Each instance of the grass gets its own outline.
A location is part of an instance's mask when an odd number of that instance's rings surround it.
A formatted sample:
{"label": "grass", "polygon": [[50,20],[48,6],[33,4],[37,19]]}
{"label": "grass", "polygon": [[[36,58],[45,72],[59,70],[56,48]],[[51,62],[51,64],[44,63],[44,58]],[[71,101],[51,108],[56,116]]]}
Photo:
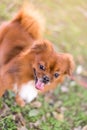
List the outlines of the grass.
{"label": "grass", "polygon": [[[56,129],[63,130],[72,130],[73,128],[77,128],[80,126],[82,127],[86,125],[87,123],[87,111],[86,113],[87,107],[87,91],[85,91],[85,89],[81,87],[76,84],[75,86],[70,86],[69,91],[66,93],[62,92],[61,87],[58,87],[55,91],[51,93],[53,97],[51,100],[50,96],[47,102],[46,99],[47,97],[48,99],[48,95],[40,95],[37,100],[43,104],[38,109],[34,106],[32,106],[32,102],[30,105],[27,105],[23,108],[21,108],[14,103],[14,96],[10,93],[5,97],[3,98],[2,105],[3,107],[3,103],[6,103],[9,108],[9,114],[7,110],[6,109],[6,113],[8,113],[5,117],[1,116],[0,121],[0,125],[2,129],[3,130],[16,130],[18,126],[16,119],[16,114],[21,113],[25,121],[25,126],[26,126],[28,130],[38,130],[36,129],[43,130],[52,130],[50,129],[58,130]],[[60,114],[64,118],[57,117],[52,113],[56,112],[58,117]],[[67,84],[70,85],[70,84],[71,83]],[[59,103],[60,101],[61,103],[61,104]]]}
{"label": "grass", "polygon": [[[66,81],[61,87],[56,88],[56,90],[52,92],[50,92],[44,95],[40,95],[34,103],[38,101],[38,102],[42,105],[37,108],[36,106],[31,104],[27,105],[23,108],[20,108],[14,101],[14,95],[13,93],[9,91],[1,100],[0,98],[0,130],[17,130],[18,128],[22,129],[23,127],[28,129],[29,130],[53,130],[51,129],[58,130],[73,130],[80,127],[82,129],[86,124],[87,126],[87,90],[81,86],[74,82],[70,81]],[[80,0],[75,1],[71,0],[56,0],[52,1],[48,0],[42,1],[44,0],[38,0],[37,2],[34,0],[29,0],[34,3],[36,7],[39,7],[40,12],[45,16],[47,25],[46,26],[46,30],[45,35],[44,37],[50,40],[58,47],[58,51],[67,52],[72,53],[77,64],[82,66],[87,77],[86,65],[87,61],[87,6],[87,1],[85,0],[84,1]],[[14,0],[13,2],[10,0],[1,0],[0,3],[0,23],[4,22],[2,21],[8,20],[13,16],[18,9],[22,3],[22,0],[17,0],[19,1]],[[63,85],[64,86],[69,90],[65,92],[62,89]]]}

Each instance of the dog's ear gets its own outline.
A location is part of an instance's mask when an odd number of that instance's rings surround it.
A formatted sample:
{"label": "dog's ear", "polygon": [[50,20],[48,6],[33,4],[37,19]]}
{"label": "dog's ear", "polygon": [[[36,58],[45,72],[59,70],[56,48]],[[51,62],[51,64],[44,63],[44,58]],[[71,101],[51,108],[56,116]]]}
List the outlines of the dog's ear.
{"label": "dog's ear", "polygon": [[41,53],[46,52],[46,50],[52,50],[52,46],[50,42],[46,40],[39,40],[35,41],[36,42],[32,45],[31,49],[31,52],[38,54]]}
{"label": "dog's ear", "polygon": [[73,72],[75,67],[75,63],[72,55],[68,54],[66,54],[67,63],[67,67],[66,74],[69,74],[67,75],[71,76]]}

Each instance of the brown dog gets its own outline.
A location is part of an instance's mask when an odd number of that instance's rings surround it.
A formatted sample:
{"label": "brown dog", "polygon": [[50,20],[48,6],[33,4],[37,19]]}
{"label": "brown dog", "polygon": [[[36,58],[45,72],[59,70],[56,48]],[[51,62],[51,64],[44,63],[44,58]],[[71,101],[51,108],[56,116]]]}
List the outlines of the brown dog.
{"label": "brown dog", "polygon": [[16,95],[16,99],[17,103],[21,106],[24,106],[26,102],[31,102],[37,95],[40,90],[43,92],[47,91],[53,88],[55,88],[58,83],[61,83],[66,75],[71,75],[74,67],[74,62],[72,56],[69,54],[61,53],[57,53],[54,48],[51,42],[50,42],[46,40],[42,39],[43,25],[42,19],[34,9],[30,9],[28,10],[25,8],[27,7],[23,8],[11,22],[5,23],[0,27],[0,96],[2,96],[3,95],[5,91],[10,89],[14,91]]}

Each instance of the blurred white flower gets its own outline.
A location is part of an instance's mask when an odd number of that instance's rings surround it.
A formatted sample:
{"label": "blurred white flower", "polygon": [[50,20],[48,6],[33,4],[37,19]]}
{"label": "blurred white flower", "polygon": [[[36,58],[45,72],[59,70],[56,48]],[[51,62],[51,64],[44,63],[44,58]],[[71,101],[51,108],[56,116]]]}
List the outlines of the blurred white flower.
{"label": "blurred white flower", "polygon": [[62,87],[61,85],[61,90],[63,93],[67,93],[69,90],[69,88],[68,87],[63,85]]}
{"label": "blurred white flower", "polygon": [[77,75],[78,74],[81,74],[83,70],[83,67],[80,65],[79,65],[76,70]]}

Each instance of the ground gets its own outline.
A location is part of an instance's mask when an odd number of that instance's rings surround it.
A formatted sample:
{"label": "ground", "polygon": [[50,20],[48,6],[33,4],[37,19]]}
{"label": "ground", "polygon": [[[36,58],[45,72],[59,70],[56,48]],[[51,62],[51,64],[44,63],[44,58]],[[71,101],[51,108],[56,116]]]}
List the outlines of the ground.
{"label": "ground", "polygon": [[[36,1],[34,0],[30,0],[40,11],[46,19],[46,31],[44,37],[52,41],[55,45],[58,51],[63,52],[67,52],[71,53],[74,57],[76,64],[75,74],[76,76],[76,81],[77,79],[81,82],[72,81],[68,77],[63,84],[58,86],[55,91],[51,91],[43,95],[38,96],[38,98],[30,104],[25,106],[24,108],[20,108],[14,101],[14,97],[15,95],[11,92],[10,91],[6,93],[2,99],[0,99],[0,130],[53,130],[51,129],[58,130],[87,130],[87,88],[84,88],[84,85],[80,85],[83,81],[83,79],[85,83],[87,80],[87,43],[86,45],[87,39],[87,1],[85,0],[84,1],[80,0],[75,1],[71,0],[52,0],[54,1],[46,0],[40,0]],[[0,0],[0,24],[4,21],[10,20],[15,14],[20,6],[22,5],[22,0],[17,0],[19,1],[13,0],[14,1],[8,0]]]}

